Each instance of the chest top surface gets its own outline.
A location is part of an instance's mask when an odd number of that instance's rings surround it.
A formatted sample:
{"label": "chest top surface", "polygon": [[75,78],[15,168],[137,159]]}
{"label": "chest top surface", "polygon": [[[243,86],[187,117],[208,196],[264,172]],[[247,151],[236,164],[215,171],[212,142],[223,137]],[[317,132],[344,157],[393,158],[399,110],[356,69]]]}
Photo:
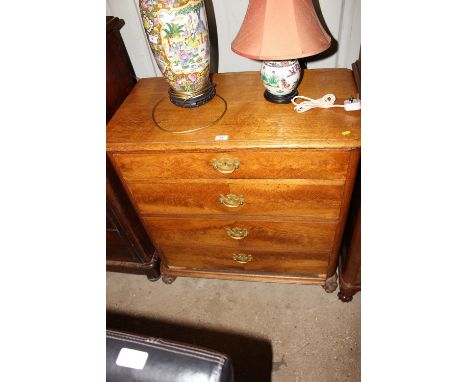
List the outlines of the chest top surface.
{"label": "chest top surface", "polygon": [[[216,97],[205,105],[195,109],[187,109],[173,106],[168,99],[167,85],[163,78],[148,78],[139,81],[107,126],[107,151],[117,152],[156,150],[218,150],[260,148],[315,148],[348,149],[359,148],[361,144],[361,111],[346,112],[343,108],[313,109],[303,113],[295,113],[292,104],[274,104],[265,100],[263,96],[264,89],[258,72],[213,74],[213,80],[218,94],[227,101],[227,110],[222,119],[212,126],[199,131],[183,134],[171,134],[162,131],[155,126],[152,115],[154,107],[158,101],[162,100],[156,109],[156,118],[162,126],[178,131],[190,129],[216,119],[223,109],[223,104],[220,98]],[[356,88],[351,70],[346,69],[305,69],[303,78],[298,88],[299,94],[316,99],[328,93],[334,94],[337,98],[336,104],[342,104],[345,99],[356,95]],[[227,136],[227,140],[217,140],[220,136]]]}

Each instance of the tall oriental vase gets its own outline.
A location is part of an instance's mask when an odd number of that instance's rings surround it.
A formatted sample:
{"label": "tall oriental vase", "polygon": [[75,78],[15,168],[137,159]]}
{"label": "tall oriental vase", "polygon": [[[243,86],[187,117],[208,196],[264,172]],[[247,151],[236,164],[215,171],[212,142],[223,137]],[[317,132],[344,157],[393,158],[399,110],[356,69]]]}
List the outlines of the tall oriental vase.
{"label": "tall oriental vase", "polygon": [[161,72],[169,84],[169,97],[172,103],[178,106],[191,108],[200,106],[214,97],[215,89],[209,79],[210,53],[210,46],[206,13],[203,0],[140,0],[140,11],[144,27],[150,47]]}

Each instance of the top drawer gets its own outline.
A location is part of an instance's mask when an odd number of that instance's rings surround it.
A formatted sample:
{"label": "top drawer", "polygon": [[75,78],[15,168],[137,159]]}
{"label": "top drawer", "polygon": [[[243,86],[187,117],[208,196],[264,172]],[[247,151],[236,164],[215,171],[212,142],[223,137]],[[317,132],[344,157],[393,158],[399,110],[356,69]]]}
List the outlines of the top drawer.
{"label": "top drawer", "polygon": [[223,153],[201,153],[195,152],[175,153],[113,154],[113,158],[123,177],[128,180],[186,179],[218,179],[222,178],[237,179],[346,179],[350,151],[314,150],[274,151],[261,151],[257,152],[249,151],[238,151]]}

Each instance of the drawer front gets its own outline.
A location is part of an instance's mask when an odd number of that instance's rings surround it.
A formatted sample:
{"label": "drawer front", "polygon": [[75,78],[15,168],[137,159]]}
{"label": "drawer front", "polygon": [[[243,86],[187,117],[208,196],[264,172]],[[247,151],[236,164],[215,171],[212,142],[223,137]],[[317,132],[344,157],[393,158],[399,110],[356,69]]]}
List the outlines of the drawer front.
{"label": "drawer front", "polygon": [[167,246],[176,245],[181,247],[194,248],[198,246],[211,247],[224,247],[236,250],[259,249],[272,251],[295,252],[309,251],[320,252],[328,252],[332,250],[334,236],[337,223],[327,222],[275,222],[271,221],[229,220],[173,219],[147,217],[144,222],[148,232],[158,244]]}
{"label": "drawer front", "polygon": [[219,271],[253,272],[276,273],[282,273],[304,275],[321,275],[327,273],[328,258],[328,254],[315,254],[311,252],[304,251],[299,253],[292,253],[265,251],[259,250],[237,251],[230,248],[216,247],[203,247],[199,246],[192,248],[183,247],[161,246],[162,251],[165,257],[169,269],[185,269]]}
{"label": "drawer front", "polygon": [[[156,184],[150,183],[134,183],[128,184],[130,191],[142,214],[223,214],[261,216],[269,215],[278,216],[296,216],[335,219],[339,216],[343,186],[339,185],[296,184],[292,182],[274,182],[248,181],[226,182],[220,183],[164,183]],[[236,207],[229,207],[225,204],[235,205],[243,201]],[[232,204],[227,195],[234,195],[238,198],[231,197]],[[221,194],[225,197],[221,203]]]}
{"label": "drawer front", "polygon": [[[239,179],[345,179],[350,155],[348,151],[304,150],[296,151],[262,151],[258,152],[240,151],[225,153],[162,153],[140,154],[114,154],[113,158],[123,177],[129,180],[185,179],[218,179],[222,178]],[[217,169],[213,168],[213,160]]]}

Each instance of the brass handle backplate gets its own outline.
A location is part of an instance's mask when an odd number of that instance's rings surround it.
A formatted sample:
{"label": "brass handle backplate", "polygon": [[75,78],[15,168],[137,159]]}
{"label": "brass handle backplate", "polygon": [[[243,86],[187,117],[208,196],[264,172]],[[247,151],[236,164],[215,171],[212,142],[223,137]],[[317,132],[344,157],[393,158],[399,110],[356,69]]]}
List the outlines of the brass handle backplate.
{"label": "brass handle backplate", "polygon": [[239,263],[244,264],[252,261],[253,259],[252,255],[248,254],[244,254],[240,253],[241,254],[233,254],[233,260]]}
{"label": "brass handle backplate", "polygon": [[221,173],[228,174],[233,172],[237,169],[239,168],[240,164],[238,160],[236,159],[232,159],[223,158],[219,159],[212,159],[211,164],[213,168]]}
{"label": "brass handle backplate", "polygon": [[239,240],[244,238],[248,236],[249,232],[248,229],[244,228],[235,227],[233,228],[226,228],[227,234],[227,235],[233,239]]}
{"label": "brass handle backplate", "polygon": [[228,207],[233,208],[239,207],[239,206],[244,204],[244,200],[243,196],[238,196],[234,194],[229,194],[225,196],[221,194],[219,199],[220,203],[221,203]]}

